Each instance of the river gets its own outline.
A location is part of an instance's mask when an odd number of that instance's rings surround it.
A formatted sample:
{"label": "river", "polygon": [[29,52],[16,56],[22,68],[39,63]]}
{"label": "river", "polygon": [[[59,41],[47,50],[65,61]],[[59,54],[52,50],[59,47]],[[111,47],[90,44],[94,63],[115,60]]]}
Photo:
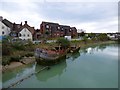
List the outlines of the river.
{"label": "river", "polygon": [[[120,45],[116,44],[105,44],[103,45],[87,47],[83,49],[80,49],[79,52],[77,52],[73,54],[68,54],[66,60],[65,60],[57,65],[52,66],[51,69],[47,70],[44,70],[39,73],[35,74],[28,78],[24,80],[20,83],[14,86],[13,88],[118,88],[118,46]],[[16,70],[9,71],[3,74],[3,87],[7,87],[12,83],[16,82],[22,78],[27,76],[31,73],[35,72],[41,69],[43,67],[39,65],[38,66],[35,62],[34,64],[31,64],[24,67],[15,69]]]}

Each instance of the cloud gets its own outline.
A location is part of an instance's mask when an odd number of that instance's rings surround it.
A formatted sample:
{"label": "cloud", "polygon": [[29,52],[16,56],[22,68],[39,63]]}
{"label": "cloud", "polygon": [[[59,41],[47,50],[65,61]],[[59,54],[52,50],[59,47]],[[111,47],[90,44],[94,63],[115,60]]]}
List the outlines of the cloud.
{"label": "cloud", "polygon": [[50,0],[51,1],[45,0],[40,0],[39,2],[36,0],[23,0],[15,1],[17,0],[12,0],[12,2],[9,0],[1,0],[0,11],[0,15],[1,15],[9,20],[13,22],[20,23],[26,20],[28,21],[28,24],[32,25],[30,26],[35,26],[36,28],[40,28],[40,24],[42,21],[46,21],[55,22],[62,24],[69,25],[77,27],[77,29],[85,29],[87,33],[88,32],[116,32],[118,31],[117,26],[117,17],[118,13],[117,8],[118,10],[118,5],[117,0],[115,1],[117,2],[108,2],[108,0],[105,0],[105,2],[58,2]]}

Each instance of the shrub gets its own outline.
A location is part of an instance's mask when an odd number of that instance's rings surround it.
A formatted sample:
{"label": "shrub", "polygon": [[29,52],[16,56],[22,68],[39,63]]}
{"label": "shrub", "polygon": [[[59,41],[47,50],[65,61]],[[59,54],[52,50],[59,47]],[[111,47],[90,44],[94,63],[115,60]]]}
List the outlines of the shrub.
{"label": "shrub", "polygon": [[9,55],[13,53],[13,51],[11,47],[11,42],[10,44],[9,40],[5,39],[3,39],[2,44],[2,55],[4,56],[5,55]]}
{"label": "shrub", "polygon": [[29,53],[25,54],[26,57],[30,57],[34,56],[34,53]]}
{"label": "shrub", "polygon": [[22,57],[20,56],[11,56],[10,58],[10,62],[16,61],[19,62],[21,58],[22,60]]}
{"label": "shrub", "polygon": [[86,45],[88,40],[87,38],[88,37],[84,36],[82,41],[83,41]]}
{"label": "shrub", "polygon": [[17,50],[25,50],[25,47],[22,43],[18,42],[14,42],[12,45],[13,48]]}
{"label": "shrub", "polygon": [[66,49],[67,48],[70,46],[70,41],[64,38],[59,38],[56,43],[62,47]]}
{"label": "shrub", "polygon": [[8,58],[4,58],[3,56],[2,60],[2,64],[3,66],[11,64],[10,63],[10,59]]}

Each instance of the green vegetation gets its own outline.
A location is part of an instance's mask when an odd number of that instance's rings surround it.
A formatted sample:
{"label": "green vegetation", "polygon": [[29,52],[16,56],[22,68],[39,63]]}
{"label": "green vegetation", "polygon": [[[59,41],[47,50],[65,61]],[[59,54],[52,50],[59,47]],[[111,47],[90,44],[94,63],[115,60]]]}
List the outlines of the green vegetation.
{"label": "green vegetation", "polygon": [[[2,65],[6,65],[11,63],[10,62],[16,61],[18,62],[24,57],[30,57],[34,56],[34,50],[37,48],[41,48],[52,49],[56,46],[60,46],[64,48],[65,49],[69,48],[70,45],[74,45],[84,47],[88,45],[99,44],[110,40],[109,39],[107,36],[108,35],[104,33],[96,35],[97,34],[91,33],[87,35],[89,36],[85,36],[85,33],[83,33],[80,35],[84,37],[83,38],[82,40],[78,40],[70,41],[64,38],[57,38],[57,42],[47,43],[34,44],[30,41],[28,41],[25,43],[19,41],[13,42],[11,42],[9,37],[3,40],[2,43],[2,55],[3,55],[2,59],[3,57],[2,61]],[[89,38],[91,39],[88,39]]]}
{"label": "green vegetation", "polygon": [[107,34],[103,33],[102,33],[98,35],[97,38],[98,41],[105,41],[109,40],[109,37],[108,39]]}
{"label": "green vegetation", "polygon": [[64,48],[65,49],[67,49],[70,45],[70,41],[64,38],[59,38],[56,43],[60,46]]}
{"label": "green vegetation", "polygon": [[3,57],[2,61],[2,65],[6,65],[11,63],[9,62],[14,62],[15,61],[19,62],[21,58],[22,59],[24,57],[30,57],[34,56],[34,49],[36,48],[31,41],[29,41],[25,43],[19,41],[13,42],[10,41],[10,39],[6,38],[4,40],[3,38],[2,47],[2,57],[3,55],[2,59]]}
{"label": "green vegetation", "polygon": [[86,45],[88,40],[87,38],[88,37],[84,36],[82,41],[83,41]]}
{"label": "green vegetation", "polygon": [[27,53],[25,55],[26,57],[30,57],[34,56],[34,53],[32,52]]}

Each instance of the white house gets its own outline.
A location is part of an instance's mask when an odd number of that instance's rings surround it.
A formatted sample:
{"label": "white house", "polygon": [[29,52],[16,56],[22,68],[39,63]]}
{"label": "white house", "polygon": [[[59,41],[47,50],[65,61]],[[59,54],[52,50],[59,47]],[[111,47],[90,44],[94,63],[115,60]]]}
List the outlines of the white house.
{"label": "white house", "polygon": [[19,32],[18,35],[19,39],[26,40],[31,40],[32,42],[34,35],[35,32],[34,27],[30,27],[27,23],[27,21],[25,21],[25,24],[21,27]]}
{"label": "white house", "polygon": [[70,41],[71,41],[71,36],[64,36],[64,38]]}
{"label": "white house", "polygon": [[115,39],[115,35],[113,34],[107,34],[107,36],[111,39]]}
{"label": "white house", "polygon": [[23,40],[33,40],[32,34],[27,28],[23,28],[19,33],[19,38]]}
{"label": "white house", "polygon": [[1,20],[0,22],[0,36],[8,36],[9,35],[11,31],[9,27],[7,27]]}

